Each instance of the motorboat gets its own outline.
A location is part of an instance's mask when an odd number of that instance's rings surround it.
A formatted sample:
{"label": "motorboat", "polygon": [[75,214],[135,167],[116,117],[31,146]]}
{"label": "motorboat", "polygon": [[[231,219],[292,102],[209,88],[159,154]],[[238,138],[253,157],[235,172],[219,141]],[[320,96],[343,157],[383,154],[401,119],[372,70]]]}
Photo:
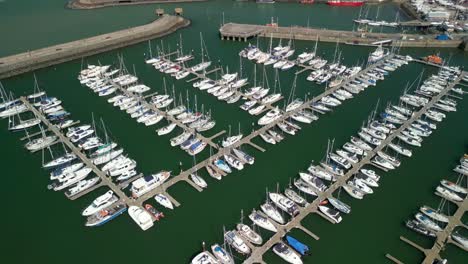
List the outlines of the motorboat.
{"label": "motorboat", "polygon": [[465,237],[461,235],[456,232],[455,232],[451,234],[451,238],[455,241],[462,245],[465,249],[468,249],[468,239]]}
{"label": "motorboat", "polygon": [[85,167],[75,171],[62,174],[57,177],[53,177],[54,179],[52,180],[56,180],[61,183],[66,181],[71,178],[81,178],[83,179],[87,177],[92,171],[92,169],[87,167]]}
{"label": "motorboat", "polygon": [[307,173],[301,172],[299,172],[300,178],[305,182],[316,189],[322,192],[326,190],[328,188],[319,177],[314,176]]}
{"label": "motorboat", "polygon": [[127,206],[123,203],[117,203],[115,204],[110,206],[106,208],[100,210],[93,214],[89,216],[88,217],[85,226],[100,226],[114,219],[125,212],[127,210]]}
{"label": "motorboat", "polygon": [[312,196],[318,196],[317,191],[318,193],[318,190],[303,180],[299,178],[294,180],[293,183],[296,188],[302,192],[308,194]]}
{"label": "motorboat", "polygon": [[360,191],[365,194],[372,194],[373,192],[373,190],[368,186],[367,185],[363,180],[357,178],[353,178],[355,179],[348,181],[348,185],[352,186],[359,190]]}
{"label": "motorboat", "polygon": [[408,149],[404,148],[401,146],[397,144],[390,143],[387,145],[398,153],[405,156],[410,157],[412,156],[412,151]]}
{"label": "motorboat", "polygon": [[269,193],[269,197],[271,201],[281,209],[286,212],[292,216],[296,216],[299,212],[299,211],[296,204],[288,198],[287,198],[281,194],[277,193]]}
{"label": "motorboat", "polygon": [[370,161],[373,163],[377,165],[386,169],[391,170],[395,169],[395,166],[387,160],[383,158],[380,156],[376,156]]}
{"label": "motorboat", "polygon": [[290,188],[286,188],[284,192],[285,196],[290,199],[295,203],[301,206],[305,206],[307,204],[307,200],[298,194],[292,189]]}
{"label": "motorboat", "polygon": [[340,149],[335,152],[339,155],[339,156],[345,159],[349,162],[354,164],[359,162],[359,159],[355,153],[350,153],[346,151]]}
{"label": "motorboat", "polygon": [[343,189],[352,197],[356,199],[363,199],[364,195],[364,193],[352,185],[347,184],[343,186]]}
{"label": "motorboat", "polygon": [[287,262],[293,264],[301,264],[303,263],[300,257],[297,253],[281,242],[280,242],[273,246],[273,252]]}
{"label": "motorboat", "polygon": [[276,107],[268,112],[262,117],[258,120],[258,125],[266,125],[273,122],[281,117],[281,111]]}
{"label": "motorboat", "polygon": [[159,136],[168,134],[174,130],[174,129],[177,125],[176,123],[172,123],[168,125],[157,130],[157,133]]}
{"label": "motorboat", "polygon": [[236,143],[237,142],[242,139],[243,135],[241,134],[237,135],[228,137],[224,140],[222,141],[222,145],[223,147],[227,147],[232,145]]}
{"label": "motorboat", "polygon": [[315,176],[328,181],[332,181],[334,178],[332,174],[322,169],[318,166],[311,164],[308,168],[308,172]]}
{"label": "motorboat", "polygon": [[276,233],[277,231],[276,227],[275,226],[265,215],[260,212],[253,210],[253,211],[249,216],[250,220],[255,224],[265,229]]}
{"label": "motorboat", "polygon": [[158,211],[158,210],[154,208],[151,204],[146,204],[145,203],[144,208],[152,217],[155,221],[159,221],[161,218],[165,217],[163,213]]}
{"label": "motorboat", "polygon": [[329,158],[335,162],[339,165],[346,169],[350,169],[352,165],[351,164],[347,159],[333,153],[329,153]]}
{"label": "motorboat", "polygon": [[55,169],[50,173],[50,179],[53,180],[54,180],[65,174],[69,173],[74,172],[84,167],[84,163],[80,162],[81,163],[77,163]]}
{"label": "motorboat", "polygon": [[218,261],[212,254],[207,251],[204,251],[198,254],[193,258],[192,259],[190,263],[193,264],[219,264],[223,262]]}
{"label": "motorboat", "polygon": [[340,223],[342,221],[342,217],[340,216],[338,211],[326,206],[323,206],[319,205],[318,208],[319,210],[334,222],[336,223]]}
{"label": "motorboat", "polygon": [[379,187],[379,185],[377,181],[375,179],[368,176],[363,173],[359,173],[355,175],[355,179],[356,178],[362,181],[367,185],[370,187]]}
{"label": "motorboat", "polygon": [[410,220],[405,223],[405,224],[408,228],[418,233],[431,237],[436,237],[436,233],[428,228],[420,222],[416,220]]}
{"label": "motorboat", "polygon": [[236,156],[238,158],[244,163],[249,163],[247,164],[253,165],[255,160],[254,157],[253,157],[248,154],[244,152],[239,149],[233,149],[233,152]]}
{"label": "motorboat", "polygon": [[401,162],[396,158],[382,151],[378,151],[377,154],[377,155],[391,164],[391,165],[395,167],[399,167],[401,164]]}
{"label": "motorboat", "polygon": [[156,201],[157,202],[164,207],[172,210],[173,209],[173,205],[169,198],[166,196],[162,194],[158,194],[154,197]]}
{"label": "motorboat", "polygon": [[276,142],[275,138],[274,138],[270,135],[265,133],[261,133],[260,136],[265,142],[272,144],[276,144]]}
{"label": "motorboat", "polygon": [[[233,264],[235,263],[233,258],[230,253],[227,252],[225,248],[221,247],[219,244],[215,244],[211,246],[211,250],[216,258],[223,264]],[[205,262],[202,263],[206,263],[206,261],[204,260]]]}
{"label": "motorboat", "polygon": [[351,212],[351,207],[343,202],[337,199],[332,197],[328,197],[327,199],[331,205],[341,212],[348,214]]}
{"label": "motorboat", "polygon": [[67,197],[72,197],[92,187],[97,184],[100,180],[100,178],[99,177],[95,177],[90,179],[85,179],[78,182],[73,186],[68,189],[65,193]]}
{"label": "motorboat", "polygon": [[237,235],[235,231],[229,231],[224,234],[224,238],[226,242],[230,245],[238,252],[245,255],[250,254],[251,250],[247,244],[243,241],[241,237]]}
{"label": "motorboat", "polygon": [[380,177],[381,176],[377,175],[375,171],[370,169],[360,169],[360,172],[376,181],[379,181]]}
{"label": "motorboat", "polygon": [[128,209],[128,213],[132,219],[136,222],[143,231],[147,230],[153,226],[153,220],[151,215],[147,211],[140,207],[136,206],[130,206]]}
{"label": "motorboat", "polygon": [[130,190],[132,194],[132,197],[137,198],[154,189],[159,186],[163,183],[171,176],[171,172],[169,171],[161,171],[160,173],[145,176],[137,179],[130,184],[132,185],[130,189]]}
{"label": "motorboat", "polygon": [[230,154],[226,154],[223,156],[225,160],[229,165],[230,166],[236,168],[238,170],[242,170],[244,168],[243,163],[232,155]]}
{"label": "motorboat", "polygon": [[300,242],[296,239],[291,236],[287,235],[286,238],[287,243],[296,251],[302,255],[303,256],[308,255],[309,253],[309,247],[306,245]]}
{"label": "motorboat", "polygon": [[111,189],[104,194],[98,197],[87,207],[83,210],[82,215],[85,216],[89,216],[94,214],[102,209],[103,209],[110,206],[119,200],[118,199],[118,198]]}
{"label": "motorboat", "polygon": [[224,160],[220,159],[216,159],[213,163],[216,167],[223,171],[227,173],[231,173],[232,171],[228,164],[226,164],[226,162]]}
{"label": "motorboat", "polygon": [[240,236],[248,241],[253,244],[260,245],[263,243],[263,240],[261,236],[250,228],[248,225],[242,224],[236,224],[237,232]]}
{"label": "motorboat", "polygon": [[205,167],[209,175],[214,178],[218,180],[221,180],[222,176],[216,169],[215,171],[215,168],[210,164],[209,164]]}

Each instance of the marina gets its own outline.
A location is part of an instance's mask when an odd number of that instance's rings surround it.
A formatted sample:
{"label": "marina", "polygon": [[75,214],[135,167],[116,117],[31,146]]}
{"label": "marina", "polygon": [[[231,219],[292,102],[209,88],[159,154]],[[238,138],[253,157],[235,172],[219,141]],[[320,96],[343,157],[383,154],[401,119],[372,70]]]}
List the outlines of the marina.
{"label": "marina", "polygon": [[[362,8],[343,8],[339,0],[325,4],[268,2],[274,1],[222,1],[128,5],[84,11],[64,9],[56,3],[30,4],[36,8],[35,30],[27,29],[17,21],[19,3],[8,1],[1,3],[13,16],[2,16],[6,24],[17,25],[22,34],[13,34],[8,27],[2,30],[9,37],[0,56],[14,55],[111,32],[127,31],[132,36],[119,47],[113,46],[48,66],[39,64],[34,72],[10,71],[16,76],[3,78],[0,84],[0,117],[5,127],[0,132],[4,143],[1,157],[5,170],[5,195],[16,198],[4,208],[17,216],[2,220],[5,226],[22,226],[21,231],[6,230],[7,252],[15,252],[20,247],[30,252],[21,256],[6,255],[6,261],[25,263],[33,261],[57,263],[85,247],[95,261],[120,263],[134,261],[135,254],[102,254],[103,250],[110,251],[156,252],[158,261],[174,263],[329,263],[359,260],[363,263],[439,263],[463,263],[466,258],[466,170],[466,96],[468,80],[464,51],[454,46],[436,50],[430,47],[414,48],[388,43],[384,38],[418,38],[421,33],[428,44],[440,29],[399,10],[401,3],[361,3]],[[180,27],[168,34],[137,38],[134,26],[153,24],[155,14],[164,20],[168,17],[190,21],[190,27]],[[227,41],[220,40],[221,29],[230,24],[260,26],[262,31],[255,36]],[[368,19],[369,31],[357,36],[346,35],[357,26],[355,19]],[[452,45],[450,41],[435,41],[429,45]],[[462,34],[458,28],[451,32],[457,41]],[[328,39],[344,32],[343,41]],[[23,15],[24,22],[30,24],[30,15]],[[176,16],[162,15],[175,9]],[[78,258],[72,258],[69,263],[82,263]],[[368,15],[366,10],[372,8],[377,14]],[[132,243],[120,243],[123,236]],[[392,20],[402,25],[393,28]],[[178,253],[170,246],[176,242]],[[80,26],[79,34],[72,24]],[[47,34],[49,28],[58,34]],[[357,236],[361,243],[352,243]]]}

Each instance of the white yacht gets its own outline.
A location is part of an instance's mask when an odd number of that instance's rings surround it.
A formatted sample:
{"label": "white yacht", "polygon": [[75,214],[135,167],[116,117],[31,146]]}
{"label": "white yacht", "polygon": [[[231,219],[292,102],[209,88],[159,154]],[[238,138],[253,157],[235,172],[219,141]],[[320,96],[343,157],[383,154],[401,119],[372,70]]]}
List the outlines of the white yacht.
{"label": "white yacht", "polygon": [[167,126],[161,128],[157,130],[157,133],[159,136],[168,134],[174,130],[174,129],[177,125],[176,123],[172,123]]}
{"label": "white yacht", "polygon": [[171,201],[170,201],[168,197],[162,194],[158,194],[154,197],[156,201],[157,202],[161,205],[167,208],[172,210],[173,209],[173,205]]}
{"label": "white yacht", "polygon": [[221,263],[222,264],[233,264],[235,263],[233,257],[222,247],[218,244],[215,244],[211,246],[211,249],[214,255]]}
{"label": "white yacht", "polygon": [[190,173],[190,177],[193,182],[198,186],[202,188],[207,188],[207,184],[205,180],[196,174],[192,173],[191,175]]}
{"label": "white yacht", "polygon": [[243,240],[237,235],[235,231],[229,231],[224,234],[225,241],[229,244],[237,251],[242,254],[244,254],[246,255],[251,253],[251,250]]}
{"label": "white yacht", "polygon": [[420,208],[420,212],[433,219],[437,221],[442,222],[448,223],[449,221],[449,220],[448,216],[445,215],[428,207],[429,206],[423,206],[421,207]]}
{"label": "white yacht", "polygon": [[278,107],[276,107],[268,112],[262,117],[258,120],[258,125],[266,125],[276,120],[281,117],[281,112]]}
{"label": "white yacht", "polygon": [[94,177],[94,178],[82,180],[78,182],[73,186],[68,189],[65,193],[68,197],[71,197],[80,193],[90,188],[98,183],[100,179],[99,177]]}
{"label": "white yacht", "polygon": [[128,209],[128,213],[133,220],[138,224],[140,228],[144,231],[152,227],[153,225],[153,221],[152,217],[149,212],[137,206],[130,206]]}
{"label": "white yacht", "polygon": [[415,218],[422,224],[428,228],[434,231],[438,232],[442,231],[442,229],[438,224],[433,221],[428,217],[427,216],[420,213],[416,213]]}
{"label": "white yacht", "polygon": [[83,216],[89,216],[113,204],[118,201],[118,197],[114,195],[113,191],[109,189],[109,191],[102,195],[98,197],[86,208],[84,210],[82,213]]}
{"label": "white yacht", "polygon": [[273,247],[273,252],[287,262],[293,264],[301,264],[303,263],[301,259],[299,254],[298,254],[283,243],[281,241],[274,246]]}
{"label": "white yacht", "polygon": [[299,212],[299,211],[296,204],[288,198],[278,193],[269,193],[269,197],[274,204],[278,206],[278,207],[292,216],[296,216]]}
{"label": "white yacht", "polygon": [[335,210],[326,206],[323,206],[319,205],[318,207],[320,211],[324,214],[334,222],[336,223],[340,223],[342,220],[342,218],[337,210]]}
{"label": "white yacht", "polygon": [[260,206],[261,210],[269,217],[276,222],[280,224],[285,224],[286,222],[281,213],[272,205],[268,202],[266,202]]}
{"label": "white yacht", "polygon": [[92,160],[95,165],[100,165],[108,162],[119,156],[123,153],[123,149],[117,149],[119,150],[114,150],[100,156],[96,157]]}
{"label": "white yacht", "polygon": [[274,224],[263,214],[257,211],[253,210],[253,211],[249,216],[253,223],[265,229],[273,232],[277,232],[277,230]]}
{"label": "white yacht", "polygon": [[468,194],[468,190],[465,188],[455,183],[444,179],[445,180],[441,180],[441,185],[450,190],[459,193],[464,194]]}
{"label": "white yacht", "polygon": [[240,135],[231,136],[222,141],[222,145],[223,147],[227,147],[232,145],[236,143],[237,142],[242,139],[243,135],[242,134],[238,134]]}
{"label": "white yacht", "polygon": [[242,224],[236,224],[237,232],[240,236],[248,241],[253,244],[260,245],[263,243],[263,240],[261,236],[250,228],[248,225]]}
{"label": "white yacht", "polygon": [[163,183],[170,177],[171,173],[172,172],[166,171],[162,171],[158,173],[146,176],[140,178],[132,182],[132,185],[130,189],[134,198],[137,198],[150,191],[159,186]]}
{"label": "white yacht", "polygon": [[456,193],[452,191],[441,186],[437,186],[436,189],[436,193],[443,197],[444,198],[452,201],[459,202],[463,201],[463,198],[461,197]]}

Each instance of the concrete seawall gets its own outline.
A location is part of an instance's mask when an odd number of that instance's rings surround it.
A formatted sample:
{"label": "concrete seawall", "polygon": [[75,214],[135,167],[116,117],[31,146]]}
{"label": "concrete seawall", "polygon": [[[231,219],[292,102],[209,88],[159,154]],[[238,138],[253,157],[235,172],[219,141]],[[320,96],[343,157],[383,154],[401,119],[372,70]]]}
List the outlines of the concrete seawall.
{"label": "concrete seawall", "polygon": [[84,57],[123,47],[151,39],[164,36],[174,32],[179,29],[190,25],[190,20],[177,16],[164,15],[160,18],[148,24],[97,36],[70,42],[6,57],[0,58],[0,79],[9,77],[23,73]]}
{"label": "concrete seawall", "polygon": [[91,9],[107,7],[113,6],[130,5],[153,4],[175,3],[196,2],[203,2],[209,0],[72,0],[68,2],[67,7],[73,9]]}
{"label": "concrete seawall", "polygon": [[461,45],[466,34],[457,34],[453,40],[445,40],[443,41],[435,39],[436,35],[401,34],[395,33],[368,33],[337,30],[319,29],[300,27],[296,26],[288,27],[275,27],[259,25],[229,23],[224,25],[220,29],[220,34],[222,39],[242,40],[245,41],[249,38],[257,36],[262,37],[270,37],[277,38],[315,41],[316,40],[324,42],[335,42],[362,45],[368,45],[380,41],[386,41],[391,40],[393,46],[412,47],[440,47],[455,48]]}

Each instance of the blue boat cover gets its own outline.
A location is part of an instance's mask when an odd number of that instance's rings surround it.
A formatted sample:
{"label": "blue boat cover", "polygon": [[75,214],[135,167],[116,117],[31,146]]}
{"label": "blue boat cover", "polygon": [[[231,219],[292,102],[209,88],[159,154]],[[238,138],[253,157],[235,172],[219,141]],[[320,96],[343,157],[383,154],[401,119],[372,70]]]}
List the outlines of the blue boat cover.
{"label": "blue boat cover", "polygon": [[289,245],[292,247],[303,256],[308,254],[309,248],[308,246],[300,242],[294,238],[290,236],[286,236],[286,239]]}

